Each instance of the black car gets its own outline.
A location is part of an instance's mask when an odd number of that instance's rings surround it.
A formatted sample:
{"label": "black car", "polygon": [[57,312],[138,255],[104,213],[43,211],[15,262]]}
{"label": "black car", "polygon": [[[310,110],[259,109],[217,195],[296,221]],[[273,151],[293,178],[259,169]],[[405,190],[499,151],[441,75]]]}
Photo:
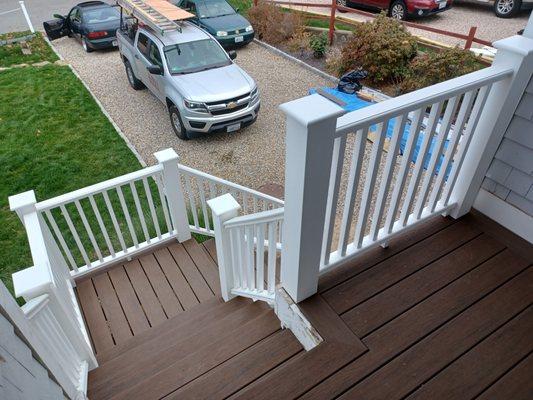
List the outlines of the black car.
{"label": "black car", "polygon": [[120,13],[117,9],[102,1],[88,1],[79,4],[71,9],[71,10],[66,16],[54,14],[56,19],[42,23],[49,39],[52,40],[65,36],[73,37],[80,41],[85,51],[90,52],[96,49],[108,48],[117,46],[116,32],[120,25]]}

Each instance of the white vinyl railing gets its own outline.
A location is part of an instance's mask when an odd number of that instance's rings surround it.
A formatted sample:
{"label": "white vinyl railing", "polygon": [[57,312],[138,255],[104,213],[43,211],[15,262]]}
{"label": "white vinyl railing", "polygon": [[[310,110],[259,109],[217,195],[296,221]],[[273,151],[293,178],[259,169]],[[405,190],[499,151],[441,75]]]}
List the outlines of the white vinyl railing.
{"label": "white vinyl railing", "polygon": [[235,296],[241,296],[266,301],[270,303],[274,302],[276,284],[279,283],[279,262],[282,239],[284,209],[280,208],[272,210],[263,211],[253,214],[238,216],[241,206],[230,193],[208,201],[213,214],[219,271],[221,280],[222,295],[226,300]]}
{"label": "white vinyl railing", "polygon": [[[494,84],[512,75],[512,70],[492,68],[480,71],[448,82],[446,90],[441,87],[432,87],[339,117],[334,141],[321,260],[321,270],[327,270],[370,246],[385,243],[393,235],[433,215],[445,213],[456,205],[450,198],[485,104]],[[366,142],[371,136],[375,139],[371,145]],[[344,193],[340,194],[342,182],[345,186]]]}
{"label": "white vinyl railing", "polygon": [[386,246],[393,237],[434,215],[447,214],[457,218],[469,212],[480,187],[483,178],[531,76],[533,53],[531,38],[515,36],[495,43],[498,53],[491,67],[348,113],[335,103],[316,93],[280,106],[286,114],[285,220],[281,281],[288,294],[298,303],[317,292],[318,276],[377,245]]}
{"label": "white vinyl railing", "polygon": [[283,206],[283,201],[276,198],[246,187],[205,173],[180,164],[179,169],[180,176],[188,213],[192,218],[191,231],[202,234],[211,236],[215,235],[207,204],[207,201],[227,193],[231,194],[241,207],[241,213],[245,215],[278,208]]}

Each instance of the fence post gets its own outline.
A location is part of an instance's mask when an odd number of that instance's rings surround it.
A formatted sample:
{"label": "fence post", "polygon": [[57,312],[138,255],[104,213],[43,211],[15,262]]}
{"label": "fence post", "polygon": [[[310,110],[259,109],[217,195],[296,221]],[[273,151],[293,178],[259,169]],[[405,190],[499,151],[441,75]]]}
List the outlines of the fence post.
{"label": "fence post", "polygon": [[330,16],[329,25],[328,36],[329,40],[329,44],[332,45],[334,40],[335,22],[336,11],[337,3],[336,5],[336,0],[332,0]]}
{"label": "fence post", "polygon": [[177,241],[182,242],[191,239],[191,234],[188,220],[188,216],[182,188],[178,165],[179,157],[173,149],[169,148],[155,153],[154,155],[158,162],[163,168],[162,177],[165,194],[170,212],[173,228],[177,234]]}
{"label": "fence post", "polygon": [[450,197],[450,203],[457,203],[457,207],[449,214],[453,217],[457,218],[469,212],[479,191],[483,179],[509,125],[518,104],[531,78],[531,72],[533,68],[533,16],[528,24],[531,34],[522,36],[517,35],[495,42],[494,46],[498,51],[492,66],[513,69],[512,76],[493,85],[480,116],[478,124],[473,134],[471,143],[469,147],[455,185]]}
{"label": "fence post", "polygon": [[299,302],[316,293],[317,289],[330,174],[337,118],[345,112],[342,108],[318,94],[314,94],[279,106],[286,116],[285,212],[281,274],[281,281],[285,289],[295,302]]}
{"label": "fence post", "polygon": [[230,237],[230,232],[223,226],[225,222],[237,216],[241,206],[229,193],[207,201],[208,205],[212,211],[218,264],[221,289],[221,293],[224,300],[228,301],[235,296],[230,292],[234,285],[234,281],[232,259],[232,251]]}
{"label": "fence post", "polygon": [[472,26],[469,31],[467,41],[466,39],[465,46],[465,50],[469,50],[471,47],[473,43],[477,29],[477,27]]}

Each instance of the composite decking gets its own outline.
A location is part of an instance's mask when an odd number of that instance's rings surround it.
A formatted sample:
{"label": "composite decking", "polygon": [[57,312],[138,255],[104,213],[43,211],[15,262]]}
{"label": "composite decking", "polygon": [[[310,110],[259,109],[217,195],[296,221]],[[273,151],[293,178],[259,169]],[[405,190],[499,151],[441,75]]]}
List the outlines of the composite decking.
{"label": "composite decking", "polygon": [[[78,283],[78,295],[84,286],[94,287],[91,302],[79,295],[95,347],[95,333],[103,326],[89,322],[88,313],[99,309],[113,343],[99,352],[100,367],[89,374],[89,399],[98,399],[379,399],[533,399],[533,267],[533,246],[478,214],[470,214],[459,220],[437,217],[396,238],[386,249],[373,249],[322,277],[319,283],[319,293],[300,304],[302,310],[324,339],[323,343],[306,353],[289,331],[281,330],[273,312],[265,305],[238,298],[226,303],[219,302],[216,286],[195,261],[200,252],[216,260],[212,241],[202,245],[191,243],[171,246],[195,246],[196,254],[187,253],[211,291],[209,298],[186,309],[177,285],[172,285],[167,264],[155,253],[157,264],[166,278],[166,285],[151,276],[158,269],[140,259]],[[165,317],[151,323],[148,307],[129,271],[141,268]],[[131,299],[134,294],[143,317],[135,317],[113,281],[113,274],[127,274]],[[107,293],[100,281],[110,282],[116,297],[115,312],[101,293]],[[132,325],[135,318],[145,318],[144,330],[136,334]],[[173,257],[169,266],[184,273],[180,260]],[[181,307],[169,308],[166,302],[173,295]],[[160,290],[159,284],[167,287],[165,296]],[[115,318],[123,319],[121,331]],[[192,292],[197,293],[186,279]]]}

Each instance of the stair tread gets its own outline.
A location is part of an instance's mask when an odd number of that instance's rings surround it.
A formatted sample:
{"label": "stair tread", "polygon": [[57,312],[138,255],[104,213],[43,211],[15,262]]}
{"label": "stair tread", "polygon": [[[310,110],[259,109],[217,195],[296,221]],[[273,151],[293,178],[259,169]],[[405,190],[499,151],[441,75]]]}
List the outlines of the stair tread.
{"label": "stair tread", "polygon": [[266,312],[264,304],[253,302],[238,298],[217,307],[213,312],[204,314],[177,329],[171,330],[152,338],[148,341],[127,351],[120,356],[91,372],[90,390],[91,398],[106,398],[111,393],[115,393],[130,386],[132,382],[157,373],[167,366],[191,353],[191,349],[195,350],[215,341],[229,331],[246,323],[260,314]]}
{"label": "stair tread", "polygon": [[142,332],[134,336],[124,343],[113,347],[101,353],[97,354],[97,360],[100,365],[104,365],[115,358],[118,357],[132,349],[162,335],[166,332],[175,330],[182,326],[186,325],[200,317],[208,313],[213,312],[219,307],[224,304],[221,299],[213,297],[212,299],[198,304],[192,308],[158,324],[153,327]]}

